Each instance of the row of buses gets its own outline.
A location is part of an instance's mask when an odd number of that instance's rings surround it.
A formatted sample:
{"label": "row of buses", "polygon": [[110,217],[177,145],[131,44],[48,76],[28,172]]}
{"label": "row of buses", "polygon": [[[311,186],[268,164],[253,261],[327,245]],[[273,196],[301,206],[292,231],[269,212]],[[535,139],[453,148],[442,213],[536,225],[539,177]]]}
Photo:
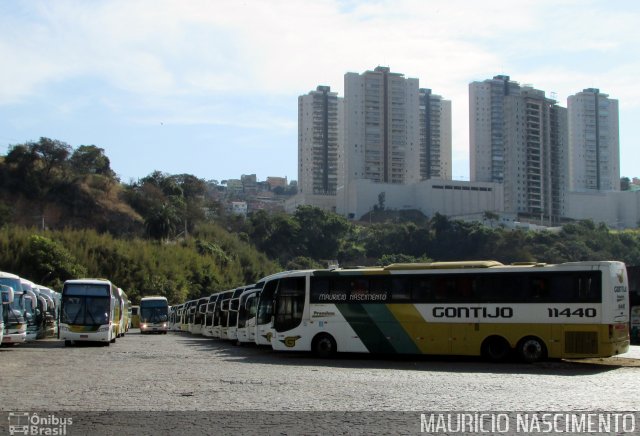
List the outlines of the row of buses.
{"label": "row of buses", "polygon": [[552,358],[607,357],[629,351],[629,289],[625,264],[616,261],[576,262],[553,265],[530,263],[507,265],[492,261],[398,264],[371,268],[288,271],[266,277],[254,284],[218,293],[172,307],[169,314],[168,329],[221,339],[269,346],[276,350],[311,351],[324,358],[339,352],[384,353],[482,356],[493,361],[499,361],[515,354],[526,363]]}
{"label": "row of buses", "polygon": [[0,292],[2,304],[2,315],[0,319],[0,343],[5,344],[15,344],[56,336],[58,316],[60,305],[60,294],[44,286],[38,285],[26,279],[14,274],[0,271]]}

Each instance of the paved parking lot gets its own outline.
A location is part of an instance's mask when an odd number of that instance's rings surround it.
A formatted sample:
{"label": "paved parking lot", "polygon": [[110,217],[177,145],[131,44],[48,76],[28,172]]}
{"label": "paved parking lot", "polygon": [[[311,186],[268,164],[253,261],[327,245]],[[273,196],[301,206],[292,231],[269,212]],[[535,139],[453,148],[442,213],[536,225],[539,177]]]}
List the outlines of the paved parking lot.
{"label": "paved parking lot", "polygon": [[133,331],[109,347],[91,346],[64,347],[60,341],[48,340],[0,349],[0,404],[3,412],[16,410],[53,412],[72,411],[159,411],[172,412],[233,411],[306,412],[321,411],[348,412],[494,411],[596,410],[625,411],[640,410],[640,347],[635,347],[623,357],[576,362],[554,361],[531,365],[517,363],[491,364],[476,359],[415,357],[407,358],[354,355],[344,355],[335,359],[319,360],[308,354],[280,353],[252,346],[241,346],[183,333],[171,333],[167,335],[141,335]]}

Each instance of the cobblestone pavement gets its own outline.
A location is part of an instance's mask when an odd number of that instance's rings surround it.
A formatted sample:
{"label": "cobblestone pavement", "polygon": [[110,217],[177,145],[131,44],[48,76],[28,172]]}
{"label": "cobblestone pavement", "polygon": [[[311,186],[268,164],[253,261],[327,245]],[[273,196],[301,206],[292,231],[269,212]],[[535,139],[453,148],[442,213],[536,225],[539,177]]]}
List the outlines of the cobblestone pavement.
{"label": "cobblestone pavement", "polygon": [[183,333],[171,333],[167,335],[141,335],[135,330],[108,347],[88,346],[64,347],[62,341],[48,340],[0,349],[0,410],[6,412],[14,410],[69,411],[269,411],[273,412],[300,411],[519,411],[579,410],[640,411],[640,347],[634,347],[626,356],[586,361],[553,361],[530,365],[518,363],[493,364],[474,359],[454,357],[377,357],[350,354],[327,360],[319,360],[308,354],[282,353],[253,346],[242,346]]}

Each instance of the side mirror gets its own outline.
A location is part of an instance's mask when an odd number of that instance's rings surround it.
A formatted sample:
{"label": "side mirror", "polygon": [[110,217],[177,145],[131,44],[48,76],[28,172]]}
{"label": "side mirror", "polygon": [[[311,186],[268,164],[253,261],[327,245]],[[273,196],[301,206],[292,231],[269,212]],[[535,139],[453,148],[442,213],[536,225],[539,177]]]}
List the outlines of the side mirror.
{"label": "side mirror", "polygon": [[14,293],[13,288],[10,287],[5,285],[0,285],[0,288],[2,300],[2,304],[4,305],[8,305],[13,303],[14,299]]}

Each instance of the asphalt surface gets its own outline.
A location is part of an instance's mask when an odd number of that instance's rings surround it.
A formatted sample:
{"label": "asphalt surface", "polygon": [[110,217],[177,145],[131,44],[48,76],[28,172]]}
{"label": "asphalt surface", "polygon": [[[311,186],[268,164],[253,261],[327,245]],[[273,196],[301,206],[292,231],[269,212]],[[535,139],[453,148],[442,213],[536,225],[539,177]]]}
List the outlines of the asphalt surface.
{"label": "asphalt surface", "polygon": [[[77,416],[72,431],[86,431],[88,422],[109,434],[114,424],[110,417],[118,416],[117,422],[138,434],[154,428],[149,434],[193,433],[198,434],[255,434],[273,434],[351,434],[363,424],[362,434],[376,433],[369,425],[383,426],[382,434],[404,433],[393,419],[410,423],[408,434],[418,429],[420,414],[429,411],[640,411],[640,347],[633,345],[630,352],[618,357],[580,361],[552,361],[529,365],[517,362],[494,364],[477,359],[449,357],[341,355],[334,359],[320,360],[308,354],[278,352],[253,346],[237,346],[230,343],[182,333],[162,335],[141,335],[135,330],[108,347],[88,346],[64,347],[63,343],[52,339],[0,349],[0,410],[5,413],[18,411]],[[301,424],[300,415],[306,421],[321,420],[325,425],[314,424],[313,431]],[[187,422],[206,420],[202,426],[186,426],[182,420],[190,416]],[[146,421],[141,430],[133,424]],[[285,420],[290,426],[272,423]]]}

